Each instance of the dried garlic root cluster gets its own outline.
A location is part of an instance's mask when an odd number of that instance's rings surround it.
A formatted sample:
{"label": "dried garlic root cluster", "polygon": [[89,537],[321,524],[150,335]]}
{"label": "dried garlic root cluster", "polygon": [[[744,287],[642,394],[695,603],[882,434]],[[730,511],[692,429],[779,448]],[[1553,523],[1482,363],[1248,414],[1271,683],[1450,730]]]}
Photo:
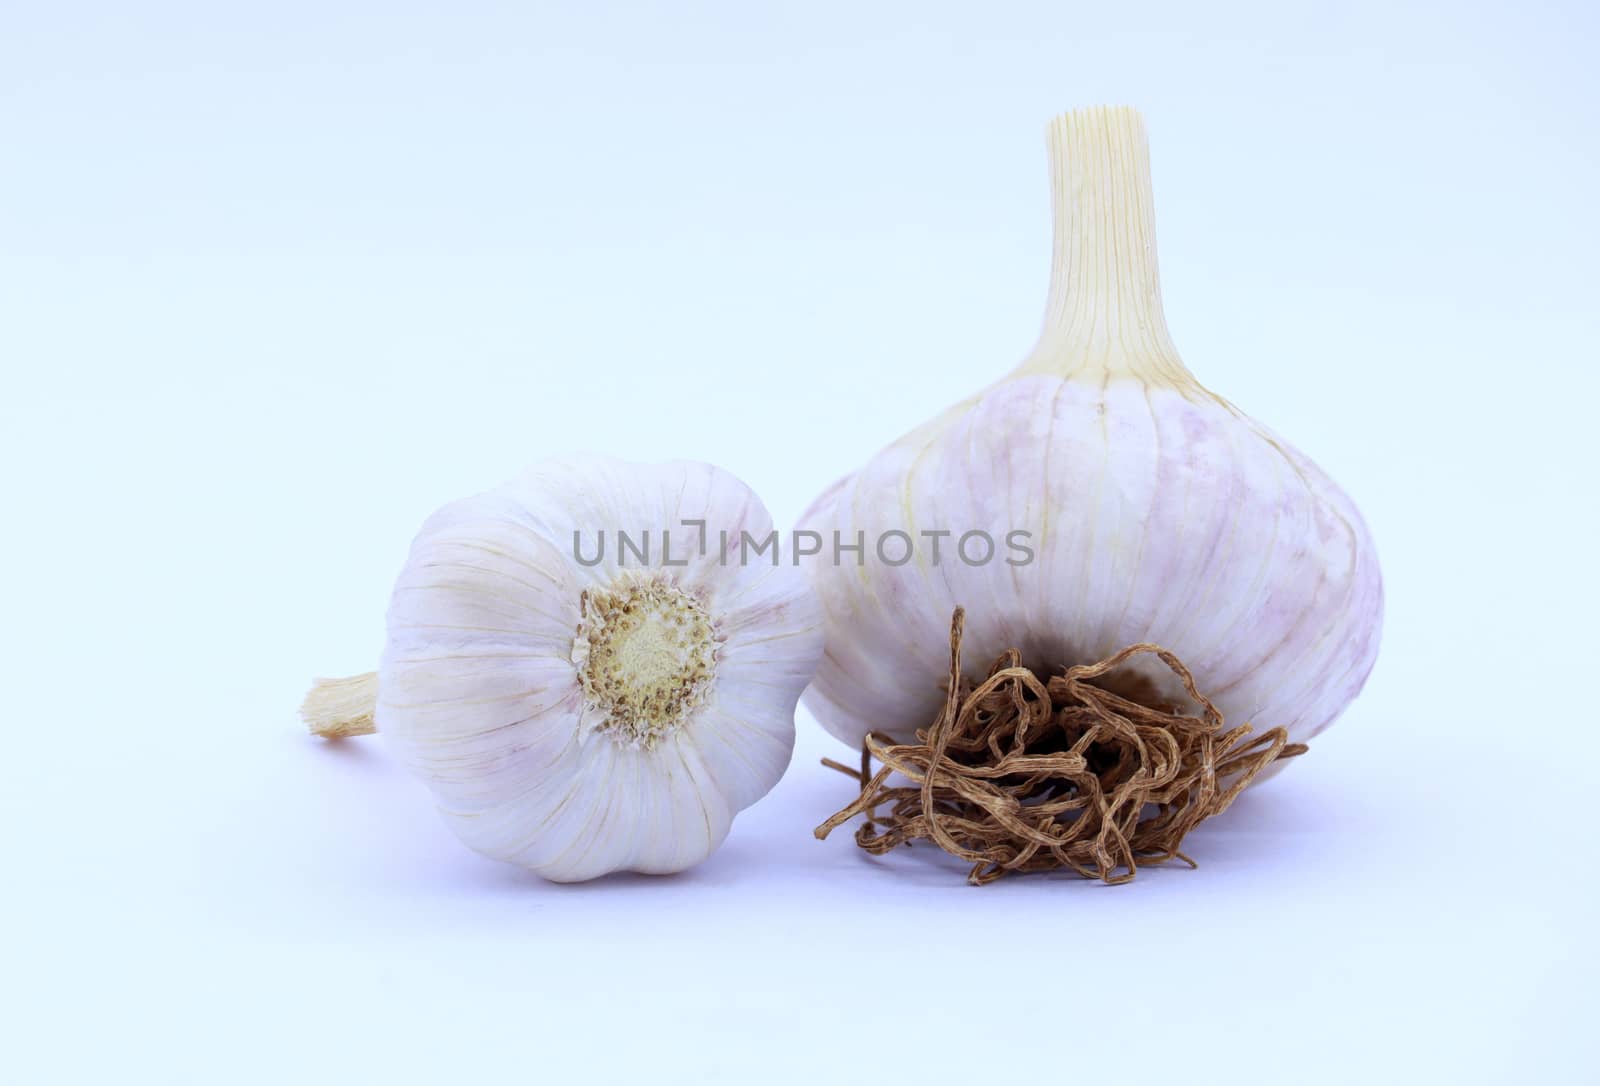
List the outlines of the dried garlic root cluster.
{"label": "dried garlic root cluster", "polygon": [[[854,836],[859,847],[877,856],[921,838],[972,864],[968,881],[981,885],[1010,874],[1063,869],[1114,884],[1134,879],[1139,864],[1157,864],[1175,858],[1192,863],[1178,848],[1187,833],[1203,820],[1222,812],[1268,764],[1304,752],[1280,727],[1252,736],[1248,723],[1226,729],[1217,708],[1198,690],[1188,669],[1172,654],[1154,644],[1134,644],[1097,663],[1066,668],[1046,677],[1023,665],[1015,649],[1002,655],[975,687],[965,679],[962,666],[964,612],[957,608],[952,623],[946,701],[936,720],[905,745],[873,732],[865,738],[860,771],[826,759],[824,763],[859,780],[861,794],[814,831],[819,840],[858,815],[866,818]],[[1180,683],[1190,708],[1165,698],[1149,681],[1126,670],[1127,663],[1141,657],[1158,659]]]}

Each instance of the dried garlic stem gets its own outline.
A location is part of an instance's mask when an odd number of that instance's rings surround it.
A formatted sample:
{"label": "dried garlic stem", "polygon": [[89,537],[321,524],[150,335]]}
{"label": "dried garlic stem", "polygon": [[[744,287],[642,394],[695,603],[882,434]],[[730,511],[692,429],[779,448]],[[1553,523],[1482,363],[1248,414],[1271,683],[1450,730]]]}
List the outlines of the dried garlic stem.
{"label": "dried garlic stem", "polygon": [[1195,381],[1180,359],[1166,326],[1159,283],[1149,151],[1144,123],[1137,110],[1126,107],[1099,107],[1070,112],[1055,119],[1048,128],[1055,247],[1044,327],[1038,345],[1013,374],[1133,376],[1158,384],[1192,388]]}
{"label": "dried garlic stem", "polygon": [[344,738],[376,733],[374,717],[378,691],[378,677],[376,671],[359,675],[335,679],[316,679],[301,705],[300,714],[312,734],[329,739]]}

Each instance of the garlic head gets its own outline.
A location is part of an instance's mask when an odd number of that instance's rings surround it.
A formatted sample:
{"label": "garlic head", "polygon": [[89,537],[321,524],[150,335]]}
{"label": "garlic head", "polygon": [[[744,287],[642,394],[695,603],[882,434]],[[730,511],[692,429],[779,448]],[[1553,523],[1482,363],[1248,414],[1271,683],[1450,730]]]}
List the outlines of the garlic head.
{"label": "garlic head", "polygon": [[740,539],[771,534],[771,520],[755,493],[729,473],[702,463],[637,465],[591,456],[546,462],[493,491],[447,505],[425,523],[396,582],[388,615],[388,636],[377,678],[376,728],[405,765],[428,784],[449,827],[475,850],[562,882],[591,878],[617,869],[661,874],[687,868],[708,856],[725,837],[735,814],[765,794],[785,771],[792,751],[794,709],[822,651],[820,613],[804,574],[775,549],[752,559]]}
{"label": "garlic head", "polygon": [[[1376,657],[1382,613],[1381,581],[1373,541],[1352,501],[1303,454],[1195,381],[1172,345],[1160,303],[1146,137],[1137,112],[1118,108],[1067,113],[1048,128],[1056,241],[1045,325],[1035,349],[1013,372],[892,444],[816,500],[799,525],[828,541],[809,566],[825,612],[828,651],[804,702],[830,732],[855,747],[872,730],[905,742],[934,719],[943,701],[947,633],[955,606],[966,607],[967,661],[979,669],[1013,646],[1035,667],[1091,663],[1137,642],[1157,642],[1181,657],[1230,722],[1286,727],[1291,741],[1304,741],[1324,729],[1359,691]],[[829,553],[838,540],[864,550]],[[916,544],[904,562],[905,537]]]}

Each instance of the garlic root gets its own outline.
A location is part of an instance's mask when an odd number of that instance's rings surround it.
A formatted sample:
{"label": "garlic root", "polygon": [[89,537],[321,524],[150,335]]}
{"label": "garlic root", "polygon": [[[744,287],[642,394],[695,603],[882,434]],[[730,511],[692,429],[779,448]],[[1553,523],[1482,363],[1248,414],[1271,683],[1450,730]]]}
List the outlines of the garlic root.
{"label": "garlic root", "polygon": [[[936,719],[907,744],[873,731],[863,741],[860,770],[824,758],[822,763],[856,780],[860,795],[812,831],[819,840],[857,816],[866,815],[855,835],[857,846],[875,856],[922,839],[972,864],[967,881],[979,886],[1012,873],[1067,871],[1112,885],[1132,881],[1140,868],[1176,859],[1197,866],[1179,847],[1197,824],[1224,811],[1269,766],[1307,751],[1278,726],[1256,734],[1249,722],[1227,727],[1216,705],[1201,692],[1188,668],[1168,650],[1148,642],[1130,645],[1094,664],[1042,669],[1026,663],[1014,647],[1001,654],[980,682],[968,682],[962,664],[965,611],[958,607],[952,616],[945,701]],[[1127,665],[1141,656],[1157,659],[1178,681],[1183,693],[1173,699]],[[889,783],[897,775],[910,784]]]}
{"label": "garlic root", "polygon": [[300,706],[300,715],[312,734],[327,739],[339,739],[376,733],[375,714],[378,692],[378,676],[375,671],[358,675],[332,679],[317,678]]}

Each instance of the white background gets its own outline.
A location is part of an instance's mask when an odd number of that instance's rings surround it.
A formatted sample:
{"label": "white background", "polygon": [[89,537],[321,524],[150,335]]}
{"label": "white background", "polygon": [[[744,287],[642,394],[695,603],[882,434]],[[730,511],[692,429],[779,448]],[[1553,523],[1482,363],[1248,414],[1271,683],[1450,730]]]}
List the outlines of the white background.
{"label": "white background", "polygon": [[[1600,17],[1585,3],[1218,4],[7,4],[0,8],[0,421],[5,870],[0,1067],[11,1082],[498,1081],[1141,1081],[1577,1081],[1596,1066],[1593,621]],[[976,890],[922,849],[882,864],[809,832],[851,789],[816,760],[839,750],[803,713],[792,771],[707,864],[680,877],[554,886],[461,849],[377,741],[325,746],[303,735],[294,711],[308,678],[372,666],[392,576],[426,513],[562,449],[709,459],[742,475],[787,525],[820,488],[907,428],[1013,366],[1039,327],[1049,258],[1043,125],[1056,111],[1104,101],[1139,104],[1150,125],[1168,322],[1196,376],[1300,445],[1357,498],[1378,541],[1390,599],[1383,651],[1365,694],[1301,763],[1190,839],[1200,869],[1147,869],[1128,887],[1023,878]]]}

